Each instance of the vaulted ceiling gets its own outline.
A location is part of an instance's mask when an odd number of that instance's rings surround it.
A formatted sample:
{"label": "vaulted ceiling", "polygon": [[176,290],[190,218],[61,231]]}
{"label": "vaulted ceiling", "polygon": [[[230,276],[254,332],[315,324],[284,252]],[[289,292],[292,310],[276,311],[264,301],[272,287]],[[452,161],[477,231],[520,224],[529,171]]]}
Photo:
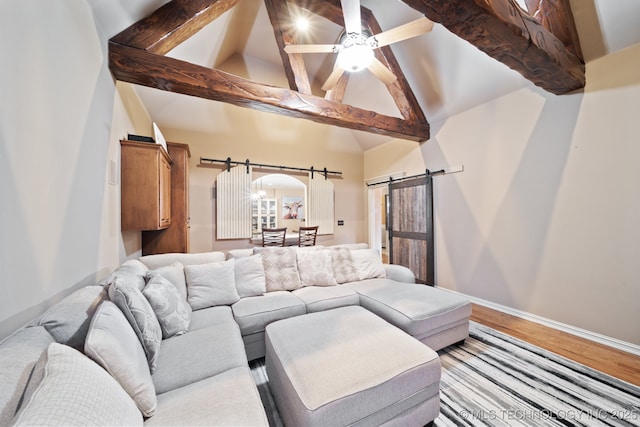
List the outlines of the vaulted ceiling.
{"label": "vaulted ceiling", "polygon": [[[431,63],[434,57],[429,41],[446,46],[454,38],[468,41],[476,52],[483,52],[551,93],[562,94],[582,88],[585,84],[584,63],[568,0],[526,0],[530,15],[512,0],[362,0],[362,22],[374,35],[424,15],[436,23],[434,32],[376,50],[376,57],[396,75],[397,80],[386,85],[369,73],[345,74],[336,88],[326,93],[318,88],[333,68],[334,55],[286,54],[285,45],[300,43],[335,43],[344,25],[340,0],[191,0],[173,0],[111,39],[109,45],[110,68],[116,79],[164,91],[276,113],[383,136],[424,142],[430,135],[429,113],[435,104],[447,102],[438,98],[438,64]],[[256,59],[281,69],[283,78],[280,82],[259,82],[239,73],[232,74],[223,70],[226,60],[237,54]],[[313,18],[311,34],[300,34],[293,29],[292,20],[302,12]],[[487,79],[481,70],[453,69],[454,74],[478,72],[477,78]],[[491,69],[505,70],[489,61]],[[510,82],[498,82],[509,87]]]}

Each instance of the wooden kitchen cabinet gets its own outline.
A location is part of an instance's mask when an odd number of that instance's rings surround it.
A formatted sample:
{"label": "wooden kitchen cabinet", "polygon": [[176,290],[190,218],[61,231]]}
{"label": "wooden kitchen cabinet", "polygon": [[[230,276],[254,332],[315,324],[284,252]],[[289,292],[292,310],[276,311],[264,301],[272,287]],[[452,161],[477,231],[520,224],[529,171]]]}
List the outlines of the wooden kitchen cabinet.
{"label": "wooden kitchen cabinet", "polygon": [[159,230],[169,227],[172,221],[171,210],[171,181],[172,161],[168,154],[159,144],[121,140],[121,230]]}
{"label": "wooden kitchen cabinet", "polygon": [[191,155],[188,144],[167,142],[168,151],[172,160],[171,177],[171,208],[172,218],[171,225],[164,230],[152,231],[142,231],[142,254],[145,255],[176,252],[189,253],[189,164]]}

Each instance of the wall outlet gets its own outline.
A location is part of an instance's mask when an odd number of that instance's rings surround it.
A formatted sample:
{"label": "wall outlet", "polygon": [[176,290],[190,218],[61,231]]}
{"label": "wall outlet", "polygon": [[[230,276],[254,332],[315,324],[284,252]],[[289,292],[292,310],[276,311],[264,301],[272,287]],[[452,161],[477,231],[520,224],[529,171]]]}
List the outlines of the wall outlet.
{"label": "wall outlet", "polygon": [[343,226],[344,224],[344,220],[338,220],[337,223],[338,226]]}

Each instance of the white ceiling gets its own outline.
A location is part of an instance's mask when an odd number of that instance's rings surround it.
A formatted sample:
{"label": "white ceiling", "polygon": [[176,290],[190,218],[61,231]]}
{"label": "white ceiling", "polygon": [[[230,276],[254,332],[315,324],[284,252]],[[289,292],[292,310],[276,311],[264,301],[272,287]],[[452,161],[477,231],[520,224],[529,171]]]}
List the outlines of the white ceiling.
{"label": "white ceiling", "polygon": [[[490,100],[532,84],[517,73],[451,33],[440,24],[436,24],[432,32],[392,45],[392,49],[431,126],[431,132],[434,136],[447,118]],[[267,84],[287,87],[281,59],[263,0],[242,0],[239,4],[172,51],[167,55],[197,64],[220,69]],[[209,119],[220,115],[221,109],[230,107],[217,102],[141,87],[135,87],[151,118],[162,128],[185,129],[205,133],[215,133],[215,128],[221,125]],[[615,40],[617,49],[640,41],[640,31],[635,20],[617,13],[620,7],[638,10],[638,0],[595,0],[594,6],[579,2],[573,6],[576,23],[582,42],[582,48],[587,59],[595,55],[584,40],[597,45],[593,22],[602,22],[599,40],[599,50],[611,51],[606,45],[607,40]],[[367,70],[351,75],[343,103],[384,114],[400,117],[393,100],[382,83]],[[370,9],[380,24],[383,31],[416,19],[422,16],[399,0],[361,0],[362,5]],[[319,88],[332,69],[336,54],[305,54],[305,63],[316,95],[323,96]],[[313,15],[312,30],[305,43],[335,43],[341,28],[321,17]],[[364,151],[387,141],[388,137],[357,131],[351,131]],[[583,27],[590,25],[587,38],[582,37]],[[614,27],[610,23],[613,15],[619,19]]]}

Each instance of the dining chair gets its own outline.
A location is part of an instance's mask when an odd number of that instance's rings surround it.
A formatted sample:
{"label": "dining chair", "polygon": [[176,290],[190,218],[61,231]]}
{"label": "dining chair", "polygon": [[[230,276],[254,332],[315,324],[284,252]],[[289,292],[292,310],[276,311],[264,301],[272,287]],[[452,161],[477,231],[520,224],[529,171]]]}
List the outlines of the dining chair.
{"label": "dining chair", "polygon": [[283,228],[262,228],[262,246],[285,246],[285,240],[287,227]]}
{"label": "dining chair", "polygon": [[303,246],[315,246],[316,242],[317,233],[319,226],[311,226],[307,227],[299,227],[299,231],[298,246],[302,247]]}

